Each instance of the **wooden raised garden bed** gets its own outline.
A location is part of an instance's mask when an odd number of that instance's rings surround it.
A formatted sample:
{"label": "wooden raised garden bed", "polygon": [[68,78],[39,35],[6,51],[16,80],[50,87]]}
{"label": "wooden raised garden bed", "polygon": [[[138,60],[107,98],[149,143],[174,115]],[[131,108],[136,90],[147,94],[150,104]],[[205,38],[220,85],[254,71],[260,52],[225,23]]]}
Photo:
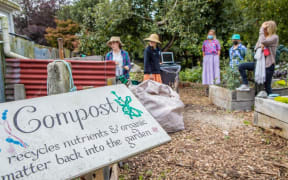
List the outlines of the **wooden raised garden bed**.
{"label": "wooden raised garden bed", "polygon": [[[286,80],[277,79],[273,79],[272,82],[272,90],[273,94],[279,94],[280,96],[284,96],[288,95],[288,88],[287,86],[285,87],[284,85],[284,87],[277,84],[277,82],[284,81]],[[285,84],[287,83],[286,81]]]}
{"label": "wooden raised garden bed", "polygon": [[210,85],[209,88],[209,98],[212,103],[220,107],[224,108],[228,110],[252,110],[253,108],[254,103],[255,91],[256,90],[252,89],[249,91],[244,91],[246,92],[241,91],[231,90],[218,86],[214,85]]}
{"label": "wooden raised garden bed", "polygon": [[273,132],[274,133],[287,139],[288,137],[288,104],[287,104],[280,102],[275,101],[272,99],[255,98],[255,108],[254,123],[255,125],[263,128]]}
{"label": "wooden raised garden bed", "polygon": [[278,95],[283,96],[288,95],[288,88],[273,88],[272,90],[274,94],[280,94]]}

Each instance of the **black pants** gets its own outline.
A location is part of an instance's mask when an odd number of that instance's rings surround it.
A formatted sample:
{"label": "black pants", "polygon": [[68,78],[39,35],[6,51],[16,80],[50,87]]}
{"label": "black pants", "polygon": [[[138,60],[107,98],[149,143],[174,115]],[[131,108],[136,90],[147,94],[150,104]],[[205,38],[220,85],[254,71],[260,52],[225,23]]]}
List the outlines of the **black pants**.
{"label": "black pants", "polygon": [[[248,84],[248,82],[246,70],[253,71],[255,70],[255,62],[250,62],[248,63],[243,63],[239,65],[239,71],[241,75],[243,84],[249,85]],[[271,82],[272,84],[272,79],[274,72],[275,66],[274,64],[267,68],[266,69],[266,78],[264,86],[266,91],[268,95],[272,93]]]}

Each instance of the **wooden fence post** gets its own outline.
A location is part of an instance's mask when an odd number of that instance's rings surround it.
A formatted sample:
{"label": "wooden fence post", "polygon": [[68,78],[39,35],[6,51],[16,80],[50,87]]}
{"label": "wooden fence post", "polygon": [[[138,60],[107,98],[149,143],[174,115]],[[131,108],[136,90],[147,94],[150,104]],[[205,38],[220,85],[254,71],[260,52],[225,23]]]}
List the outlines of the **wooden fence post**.
{"label": "wooden fence post", "polygon": [[0,41],[0,103],[2,103],[6,101],[5,94],[5,77],[4,79],[5,75],[5,57],[3,47],[3,43],[4,42]]}
{"label": "wooden fence post", "polygon": [[60,59],[64,59],[64,52],[63,43],[63,39],[61,38],[59,38],[57,39],[58,43],[59,57]]}
{"label": "wooden fence post", "polygon": [[108,86],[117,84],[116,83],[116,78],[115,77],[113,78],[107,78],[106,81],[106,85]]}

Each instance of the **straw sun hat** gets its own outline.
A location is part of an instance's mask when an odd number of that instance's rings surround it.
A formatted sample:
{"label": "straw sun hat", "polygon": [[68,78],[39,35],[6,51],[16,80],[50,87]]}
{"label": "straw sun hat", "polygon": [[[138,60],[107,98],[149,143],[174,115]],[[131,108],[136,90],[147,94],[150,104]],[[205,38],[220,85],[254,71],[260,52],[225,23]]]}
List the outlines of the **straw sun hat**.
{"label": "straw sun hat", "polygon": [[112,36],[108,42],[107,43],[108,47],[112,42],[119,42],[120,45],[123,46],[125,45],[121,42],[120,37],[116,36]]}
{"label": "straw sun hat", "polygon": [[156,34],[151,34],[149,37],[144,39],[146,41],[150,41],[155,42],[161,44],[160,39],[159,41],[159,36]]}

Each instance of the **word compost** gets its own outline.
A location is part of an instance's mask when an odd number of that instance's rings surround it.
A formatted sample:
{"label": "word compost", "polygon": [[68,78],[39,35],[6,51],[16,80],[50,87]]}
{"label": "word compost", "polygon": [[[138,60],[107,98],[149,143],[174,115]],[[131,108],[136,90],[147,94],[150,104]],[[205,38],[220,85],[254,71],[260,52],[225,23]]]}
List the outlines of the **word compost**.
{"label": "word compost", "polygon": [[4,103],[0,104],[0,112],[2,112],[2,117],[0,120],[0,180],[8,180],[27,179],[31,180],[46,179],[69,179],[78,177],[88,172],[95,170],[150,149],[170,141],[170,138],[157,122],[130,91],[125,85],[116,85],[73,92],[26,100]]}

